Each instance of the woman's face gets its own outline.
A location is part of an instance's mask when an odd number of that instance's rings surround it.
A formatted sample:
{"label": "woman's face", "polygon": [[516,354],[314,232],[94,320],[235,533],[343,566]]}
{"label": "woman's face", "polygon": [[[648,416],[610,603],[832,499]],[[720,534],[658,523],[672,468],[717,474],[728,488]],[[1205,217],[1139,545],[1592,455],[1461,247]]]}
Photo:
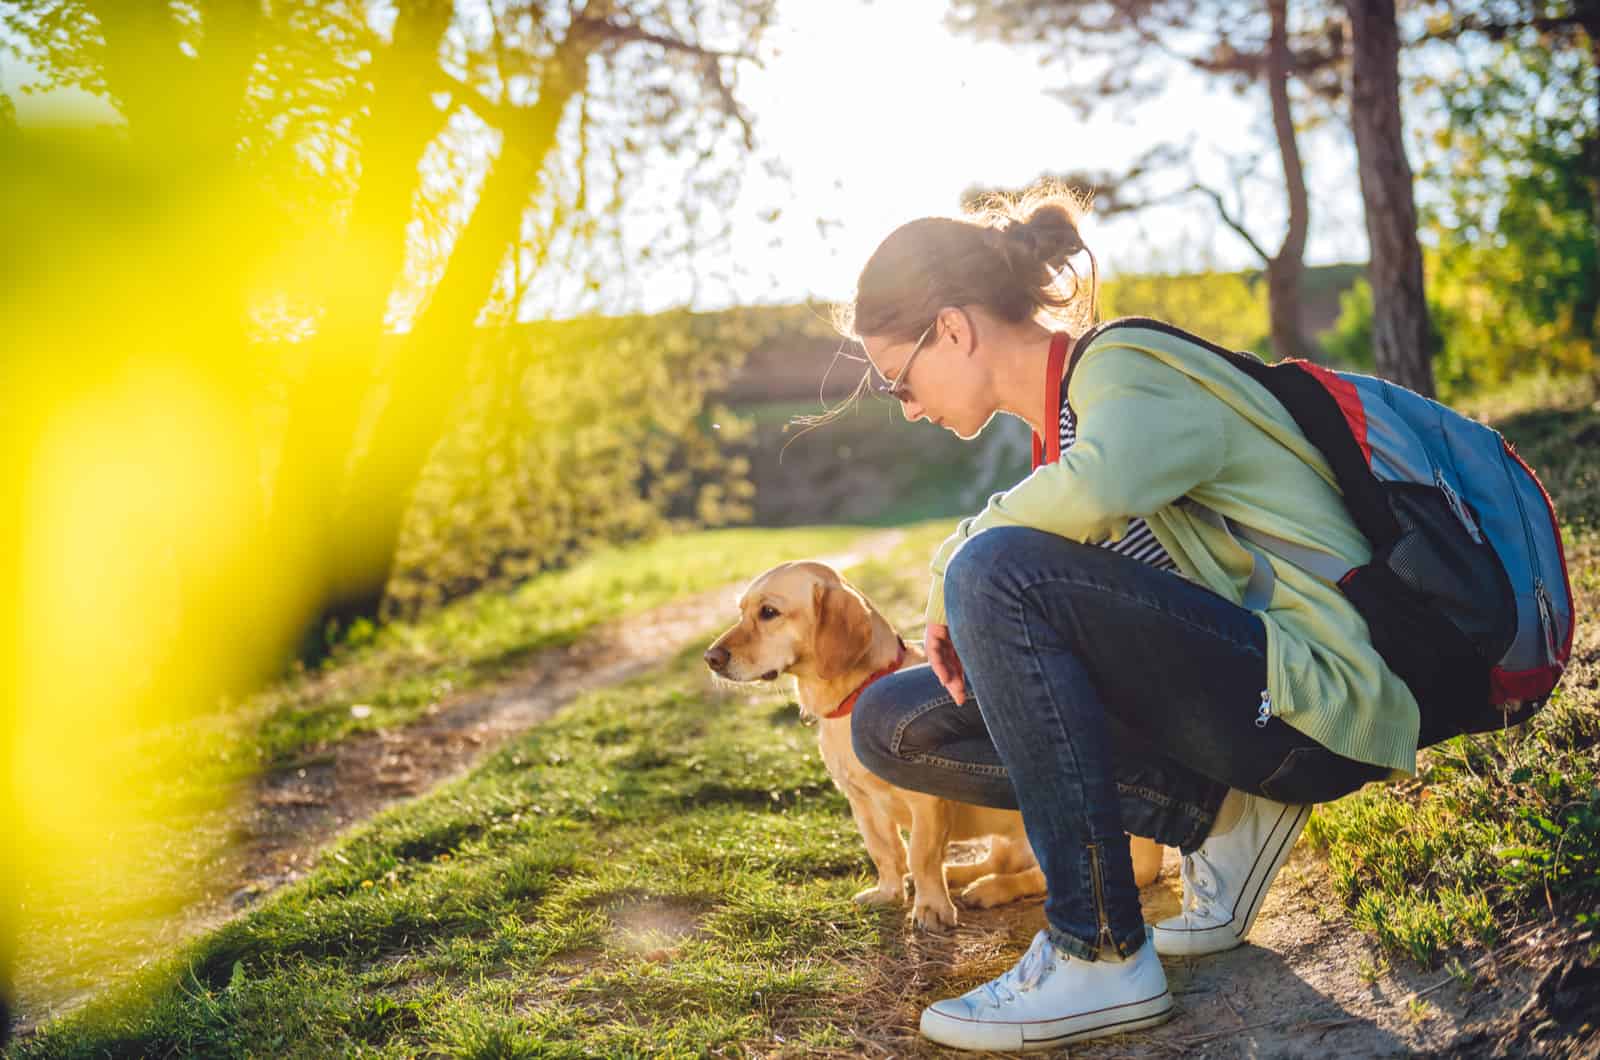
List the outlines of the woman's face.
{"label": "woman's face", "polygon": [[882,381],[880,388],[898,401],[908,422],[926,418],[966,440],[977,435],[995,410],[981,399],[983,390],[970,343],[971,327],[961,310],[946,310],[915,340],[897,340],[863,335],[863,347]]}

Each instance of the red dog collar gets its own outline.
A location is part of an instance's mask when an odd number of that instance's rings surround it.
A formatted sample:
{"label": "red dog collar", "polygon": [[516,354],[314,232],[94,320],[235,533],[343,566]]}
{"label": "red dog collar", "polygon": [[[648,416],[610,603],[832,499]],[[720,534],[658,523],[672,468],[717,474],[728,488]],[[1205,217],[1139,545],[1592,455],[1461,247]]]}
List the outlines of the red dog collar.
{"label": "red dog collar", "polygon": [[872,674],[848,696],[842,702],[834,711],[822,716],[827,720],[837,719],[850,715],[858,698],[874,681],[898,670],[903,664],[906,653],[906,647],[903,638],[900,638],[897,657],[892,664]]}

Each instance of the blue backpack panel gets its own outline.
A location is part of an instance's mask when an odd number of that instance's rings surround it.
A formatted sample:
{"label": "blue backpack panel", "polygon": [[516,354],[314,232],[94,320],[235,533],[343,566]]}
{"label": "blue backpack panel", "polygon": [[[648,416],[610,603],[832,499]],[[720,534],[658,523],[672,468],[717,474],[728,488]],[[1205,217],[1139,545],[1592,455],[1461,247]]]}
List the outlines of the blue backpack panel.
{"label": "blue backpack panel", "polygon": [[1329,462],[1353,520],[1372,546],[1372,561],[1354,569],[1329,554],[1305,548],[1227,521],[1235,535],[1337,584],[1367,621],[1374,646],[1397,676],[1405,680],[1420,705],[1420,747],[1465,732],[1488,731],[1519,723],[1545,704],[1570,659],[1575,618],[1561,535],[1553,503],[1532,470],[1498,432],[1392,382],[1292,359],[1268,365],[1250,355],[1226,350],[1161,322],[1137,318],[1109,322],[1079,339],[1078,351],[1110,327],[1128,326],[1162,331],[1223,356],[1274,395]]}

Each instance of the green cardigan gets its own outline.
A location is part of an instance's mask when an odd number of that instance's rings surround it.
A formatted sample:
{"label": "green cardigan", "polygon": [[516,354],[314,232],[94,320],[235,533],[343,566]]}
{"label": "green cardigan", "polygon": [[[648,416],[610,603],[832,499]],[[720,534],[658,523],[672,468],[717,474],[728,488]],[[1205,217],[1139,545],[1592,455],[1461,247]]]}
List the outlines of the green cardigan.
{"label": "green cardigan", "polygon": [[[943,574],[954,554],[970,535],[993,526],[1021,525],[1089,543],[1121,538],[1131,517],[1144,517],[1185,576],[1238,603],[1252,569],[1252,557],[1227,534],[1176,503],[1186,496],[1246,526],[1339,556],[1354,566],[1370,560],[1370,549],[1340,499],[1331,469],[1275,397],[1223,358],[1175,335],[1152,329],[1122,326],[1100,335],[1079,353],[1068,391],[1077,419],[1077,439],[1056,464],[1044,465],[961,524],[934,555],[927,622],[945,623]],[[1365,622],[1339,589],[1273,556],[1276,586],[1263,619],[1267,636],[1271,713],[1340,755],[1414,774],[1420,716],[1414,698],[1373,649]],[[1239,708],[1254,715],[1260,703],[1250,701]]]}

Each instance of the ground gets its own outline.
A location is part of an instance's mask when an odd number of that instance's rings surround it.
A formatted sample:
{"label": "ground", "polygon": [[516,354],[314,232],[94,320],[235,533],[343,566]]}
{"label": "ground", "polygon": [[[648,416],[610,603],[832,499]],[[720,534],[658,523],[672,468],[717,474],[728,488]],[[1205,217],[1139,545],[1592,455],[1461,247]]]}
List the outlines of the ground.
{"label": "ground", "polygon": [[[1315,853],[1303,843],[1273,888],[1248,946],[1206,959],[1166,961],[1178,1015],[1161,1029],[1076,1047],[1077,1056],[1250,1056],[1523,1055],[1540,1050],[1540,1036],[1571,1022],[1600,996],[1594,964],[1581,958],[1587,940],[1540,926],[1522,930],[1454,972],[1426,971],[1383,957],[1374,941],[1351,928]],[[236,826],[245,840],[206,897],[180,914],[184,935],[215,927],[309,871],[329,841],[374,814],[463,773],[511,738],[542,723],[586,690],[617,683],[666,663],[692,639],[728,620],[732,585],[600,627],[573,645],[537,653],[502,683],[447,699],[412,724],[383,732],[355,734],[300,764],[265,776]],[[751,1054],[941,1056],[915,1030],[921,1005],[1009,966],[1044,920],[1036,901],[987,912],[967,911],[953,935],[930,935],[891,921],[883,945],[862,970],[865,987],[839,1000],[829,1019],[837,1046],[798,1037],[808,1015],[774,1016],[769,1039],[743,1043]],[[649,961],[671,963],[682,944],[703,934],[705,909],[696,902],[644,897],[611,907],[612,945]],[[1172,914],[1178,904],[1177,859],[1170,851],[1163,877],[1143,895],[1149,920]],[[581,978],[602,953],[581,948],[561,957],[552,972],[556,980]],[[882,554],[901,536],[890,532],[865,541],[863,553]],[[843,567],[860,556],[838,556],[832,560]]]}

